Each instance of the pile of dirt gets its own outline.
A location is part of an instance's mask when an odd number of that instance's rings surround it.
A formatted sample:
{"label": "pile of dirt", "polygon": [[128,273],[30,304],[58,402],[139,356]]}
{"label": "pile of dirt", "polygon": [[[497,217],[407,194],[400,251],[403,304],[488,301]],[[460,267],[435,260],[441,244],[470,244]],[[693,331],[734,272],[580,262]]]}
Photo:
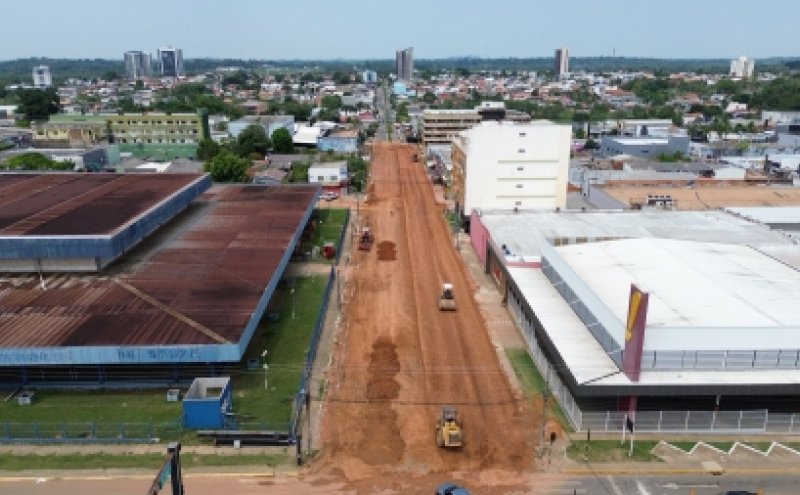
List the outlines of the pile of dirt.
{"label": "pile of dirt", "polygon": [[367,386],[366,396],[368,400],[388,400],[398,398],[400,387],[395,378],[400,369],[400,365],[395,345],[392,341],[385,337],[381,337],[374,342],[368,369],[369,375]]}
{"label": "pile of dirt", "polygon": [[388,241],[383,241],[378,244],[378,260],[383,261],[392,261],[396,260],[396,248],[395,243]]}

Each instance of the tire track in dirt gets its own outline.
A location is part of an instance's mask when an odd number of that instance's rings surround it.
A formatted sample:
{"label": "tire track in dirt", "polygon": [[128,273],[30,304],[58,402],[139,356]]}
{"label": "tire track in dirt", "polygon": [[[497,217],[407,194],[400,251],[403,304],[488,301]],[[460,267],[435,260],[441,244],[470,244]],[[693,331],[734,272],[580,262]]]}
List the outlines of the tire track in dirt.
{"label": "tire track in dirt", "polygon": [[[515,396],[501,367],[487,328],[473,295],[474,288],[461,259],[453,247],[451,233],[432,194],[431,186],[420,164],[411,161],[415,149],[407,145],[377,144],[373,151],[373,163],[368,200],[361,206],[377,241],[371,252],[354,252],[353,296],[344,311],[343,331],[339,338],[343,351],[334,357],[322,436],[323,453],[310,472],[334,477],[360,492],[377,492],[383,487],[405,487],[403,491],[414,493],[431,491],[431,479],[457,478],[476,486],[492,487],[492,494],[529,489],[537,423],[528,403]],[[457,403],[465,424],[465,448],[458,452],[445,452],[435,447],[433,426],[442,404]],[[455,283],[458,311],[451,313],[438,310],[438,294],[443,281]]]}

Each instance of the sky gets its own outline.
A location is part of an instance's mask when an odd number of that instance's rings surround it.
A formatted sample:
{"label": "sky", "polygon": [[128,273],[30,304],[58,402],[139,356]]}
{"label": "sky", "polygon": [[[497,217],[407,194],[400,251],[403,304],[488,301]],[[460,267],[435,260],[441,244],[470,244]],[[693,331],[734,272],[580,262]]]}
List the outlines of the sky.
{"label": "sky", "polygon": [[185,58],[231,58],[277,60],[300,59],[393,59],[395,50],[413,46],[415,58],[482,57],[552,57],[555,47],[568,47],[572,56],[610,56],[672,58],[732,58],[744,55],[755,58],[800,56],[800,44],[796,43],[797,21],[800,17],[800,0],[603,0],[395,0],[391,1],[369,0],[42,0],[33,3],[16,0],[0,0],[0,9],[5,18],[0,36],[0,60],[33,57],[122,59],[124,51],[137,50],[154,53],[161,46],[182,47]]}

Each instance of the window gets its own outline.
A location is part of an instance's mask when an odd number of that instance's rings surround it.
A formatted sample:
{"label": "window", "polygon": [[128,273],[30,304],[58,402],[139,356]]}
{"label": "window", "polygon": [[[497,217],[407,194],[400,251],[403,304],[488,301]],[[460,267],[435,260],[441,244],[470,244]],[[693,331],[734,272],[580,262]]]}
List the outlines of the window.
{"label": "window", "polygon": [[524,171],[524,167],[520,166],[518,168],[517,166],[517,171]]}
{"label": "window", "polygon": [[330,178],[331,181],[335,181],[339,179],[338,178],[336,175],[331,175]]}
{"label": "window", "polygon": [[324,182],[324,176],[318,176],[317,179],[318,182]]}
{"label": "window", "polygon": [[519,137],[526,137],[526,133],[524,132],[520,132],[519,135]]}
{"label": "window", "polygon": [[523,148],[521,148],[519,149],[518,150],[519,153],[524,153],[525,151],[525,149]]}
{"label": "window", "polygon": [[516,184],[516,188],[520,189],[523,188],[523,184]]}
{"label": "window", "polygon": [[522,202],[520,201],[516,201],[515,204],[515,206],[521,206],[522,204]]}

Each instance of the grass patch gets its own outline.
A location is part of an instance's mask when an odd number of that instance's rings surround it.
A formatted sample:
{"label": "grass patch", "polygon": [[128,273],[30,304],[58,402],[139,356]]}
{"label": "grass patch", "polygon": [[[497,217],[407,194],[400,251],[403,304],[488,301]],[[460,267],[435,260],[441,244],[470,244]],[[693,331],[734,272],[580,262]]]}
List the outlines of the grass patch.
{"label": "grass patch", "polygon": [[[545,393],[549,393],[546,383],[536,367],[526,349],[515,348],[505,349],[506,355],[508,358],[524,392],[528,396],[537,396]],[[566,432],[572,432],[573,430],[565,414],[556,400],[551,397],[547,402],[550,416],[556,418]]]}
{"label": "grass patch", "polygon": [[347,209],[342,209],[332,208],[330,209],[316,209],[313,216],[317,221],[311,241],[313,246],[317,246],[321,248],[325,242],[334,242],[338,251],[340,248],[339,242],[341,234],[347,214]]}
{"label": "grass patch", "polygon": [[[80,454],[58,455],[32,455],[0,454],[0,470],[7,471],[20,471],[33,469],[41,470],[98,469],[152,469],[154,475],[164,462],[165,456],[161,454]],[[243,454],[231,455],[207,455],[181,454],[182,468],[212,467],[217,466],[250,466],[257,465],[274,466],[290,462],[293,458],[288,455]]]}
{"label": "grass patch", "polygon": [[691,441],[670,441],[669,444],[682,450],[688,453],[695,446],[697,442]]}
{"label": "grass patch", "polygon": [[730,451],[730,450],[733,446],[734,442],[704,442],[710,445],[726,452]]}
{"label": "grass patch", "polygon": [[745,444],[748,446],[765,453],[768,451],[772,444],[772,442],[746,442]]}
{"label": "grass patch", "polygon": [[[272,429],[285,429],[291,418],[293,403],[303,373],[305,361],[327,282],[327,276],[293,278],[295,292],[292,297],[288,284],[274,294],[269,311],[279,313],[279,319],[275,322],[262,322],[247,351],[245,358],[260,358],[262,351],[268,350],[267,363],[269,367],[266,376],[269,390],[265,390],[265,373],[263,369],[244,372],[235,377],[233,386],[234,394],[233,402],[234,410],[244,423],[251,422],[264,423]],[[294,320],[291,314],[294,306]]]}
{"label": "grass patch", "polygon": [[595,440],[588,443],[585,441],[573,441],[567,450],[567,454],[570,459],[578,461],[585,461],[585,455],[588,455],[588,462],[595,462],[638,461],[643,462],[662,461],[658,457],[651,454],[650,452],[656,445],[657,441],[635,441],[632,457],[628,457],[630,445],[627,439],[623,446],[617,440]]}

